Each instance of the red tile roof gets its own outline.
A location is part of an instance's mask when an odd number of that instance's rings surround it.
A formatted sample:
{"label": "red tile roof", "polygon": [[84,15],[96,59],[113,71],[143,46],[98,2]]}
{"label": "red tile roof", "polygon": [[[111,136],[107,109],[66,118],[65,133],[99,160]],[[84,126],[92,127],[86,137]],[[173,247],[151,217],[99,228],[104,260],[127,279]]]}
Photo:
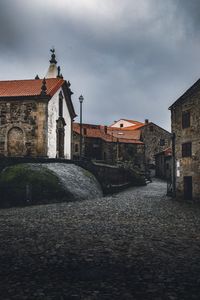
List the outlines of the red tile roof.
{"label": "red tile roof", "polygon": [[117,127],[111,127],[114,126],[117,122],[121,121],[125,121],[130,123],[134,125],[130,126],[132,125],[125,127],[119,127],[122,128],[127,128],[139,126],[143,126],[144,124],[144,123],[133,120],[125,119],[121,119],[117,121],[115,121],[112,125],[111,123],[110,127],[115,128]]}
{"label": "red tile roof", "polygon": [[[83,124],[83,128],[86,128],[86,132],[85,135],[83,130],[83,136],[90,138],[99,138],[107,142],[114,142],[127,143],[138,144],[142,144],[144,143],[140,141],[140,133],[136,132],[133,134],[128,136],[128,135],[121,137],[123,136],[119,135],[115,132],[115,134],[110,133],[108,127],[107,130],[107,134],[106,131],[106,126],[96,125]],[[80,124],[78,123],[73,123],[73,131],[79,134],[80,134]]]}
{"label": "red tile roof", "polygon": [[[0,81],[0,97],[14,97],[33,96],[39,96],[41,92],[41,88],[43,79],[31,79],[29,80],[20,80],[4,81]],[[51,79],[46,79],[46,85],[47,89],[46,92],[47,96],[53,96],[56,92],[63,84],[65,82],[63,79],[57,78],[49,78]]]}

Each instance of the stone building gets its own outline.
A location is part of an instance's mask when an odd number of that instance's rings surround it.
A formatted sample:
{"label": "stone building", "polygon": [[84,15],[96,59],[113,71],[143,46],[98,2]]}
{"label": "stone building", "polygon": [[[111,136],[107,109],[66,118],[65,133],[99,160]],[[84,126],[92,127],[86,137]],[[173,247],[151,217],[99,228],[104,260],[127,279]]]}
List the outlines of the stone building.
{"label": "stone building", "polygon": [[170,148],[168,148],[163,151],[155,155],[155,168],[156,166],[155,173],[156,177],[163,179],[167,179],[167,180],[171,181],[172,163],[172,149]]}
{"label": "stone building", "polygon": [[136,131],[136,130],[140,132],[140,140],[144,143],[145,147],[145,162],[147,166],[151,167],[151,166],[155,167],[155,155],[160,152],[163,151],[171,146],[171,135],[169,132],[152,122],[149,122],[146,118],[145,123],[143,123],[132,120],[121,119],[113,123],[110,128],[114,130],[119,129],[121,129],[123,133],[124,132],[132,132]]}
{"label": "stone building", "polygon": [[72,93],[70,89],[70,83],[63,79],[56,61],[53,49],[49,69],[45,78],[40,80],[37,75],[35,79],[25,80],[0,81],[0,156],[21,157],[27,156],[34,157],[47,157],[54,158],[58,157],[71,159],[72,128],[72,124],[75,114],[71,98]]}
{"label": "stone building", "polygon": [[[83,138],[83,152],[86,157],[91,159],[102,160],[111,162],[122,161],[132,161],[136,165],[147,170],[152,167],[155,169],[155,154],[159,153],[167,148],[171,146],[171,135],[169,132],[155,124],[146,120],[145,123],[132,120],[120,119],[108,127],[99,125],[83,124],[82,132]],[[78,158],[79,154],[80,127],[78,123],[75,123],[73,129],[73,135],[74,139],[73,144],[73,157]]]}
{"label": "stone building", "polygon": [[[82,124],[83,147],[82,151],[83,157],[94,160],[98,161],[102,161],[113,164],[117,162],[130,162],[142,169],[144,165],[144,144],[140,140],[140,134],[137,132],[129,134],[123,135],[117,135],[116,133],[110,132],[109,128],[106,126],[87,124]],[[80,123],[73,123],[73,159],[79,159],[80,149]]]}
{"label": "stone building", "polygon": [[193,199],[200,200],[200,134],[199,136],[200,128],[200,79],[194,85],[187,90],[181,97],[170,106],[171,114],[172,133],[174,134],[174,155],[175,153],[174,162],[174,191],[177,197],[188,199]]}

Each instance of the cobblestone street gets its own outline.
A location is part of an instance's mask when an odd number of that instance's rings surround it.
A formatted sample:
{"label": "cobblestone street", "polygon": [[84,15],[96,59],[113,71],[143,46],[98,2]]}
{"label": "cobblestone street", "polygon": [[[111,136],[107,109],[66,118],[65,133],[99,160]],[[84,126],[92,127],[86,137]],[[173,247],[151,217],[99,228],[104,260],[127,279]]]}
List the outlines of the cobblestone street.
{"label": "cobblestone street", "polygon": [[102,299],[138,299],[151,300],[200,299],[200,204],[174,201],[166,197],[166,183],[158,180],[144,187],[131,188],[116,195],[95,200],[37,206],[32,207],[5,209],[0,210],[0,238],[1,242],[0,253],[0,272],[1,276],[0,291],[0,299],[4,300],[13,299],[34,299],[38,300],[47,299],[81,299],[85,300]]}

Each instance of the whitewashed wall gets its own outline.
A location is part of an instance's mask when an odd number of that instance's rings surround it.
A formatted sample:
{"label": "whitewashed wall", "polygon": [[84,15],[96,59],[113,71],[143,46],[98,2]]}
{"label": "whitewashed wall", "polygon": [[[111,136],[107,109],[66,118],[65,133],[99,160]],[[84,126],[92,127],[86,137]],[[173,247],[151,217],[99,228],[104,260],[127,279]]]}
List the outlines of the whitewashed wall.
{"label": "whitewashed wall", "polygon": [[130,126],[134,126],[134,124],[125,120],[122,119],[114,123],[111,127],[118,128],[120,128],[120,124],[123,124],[124,129],[125,128]]}
{"label": "whitewashed wall", "polygon": [[[56,120],[58,119],[59,115],[59,94],[61,90],[63,94],[64,97],[64,94],[62,90],[62,88],[60,88],[54,95],[51,99],[48,104],[48,149],[47,154],[49,158],[56,158]],[[63,98],[63,117],[66,123],[65,130],[64,152],[64,155],[66,159],[71,159],[71,119],[67,106],[65,98]]]}

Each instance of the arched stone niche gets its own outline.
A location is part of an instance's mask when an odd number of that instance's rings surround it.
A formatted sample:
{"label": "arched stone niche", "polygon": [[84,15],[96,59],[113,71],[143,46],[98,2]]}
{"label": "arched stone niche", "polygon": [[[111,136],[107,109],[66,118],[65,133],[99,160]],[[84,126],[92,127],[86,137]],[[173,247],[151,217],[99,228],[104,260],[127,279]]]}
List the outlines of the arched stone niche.
{"label": "arched stone niche", "polygon": [[24,134],[22,129],[18,127],[13,127],[8,131],[7,136],[7,155],[10,156],[15,157],[24,156],[24,152],[25,148],[24,143]]}

